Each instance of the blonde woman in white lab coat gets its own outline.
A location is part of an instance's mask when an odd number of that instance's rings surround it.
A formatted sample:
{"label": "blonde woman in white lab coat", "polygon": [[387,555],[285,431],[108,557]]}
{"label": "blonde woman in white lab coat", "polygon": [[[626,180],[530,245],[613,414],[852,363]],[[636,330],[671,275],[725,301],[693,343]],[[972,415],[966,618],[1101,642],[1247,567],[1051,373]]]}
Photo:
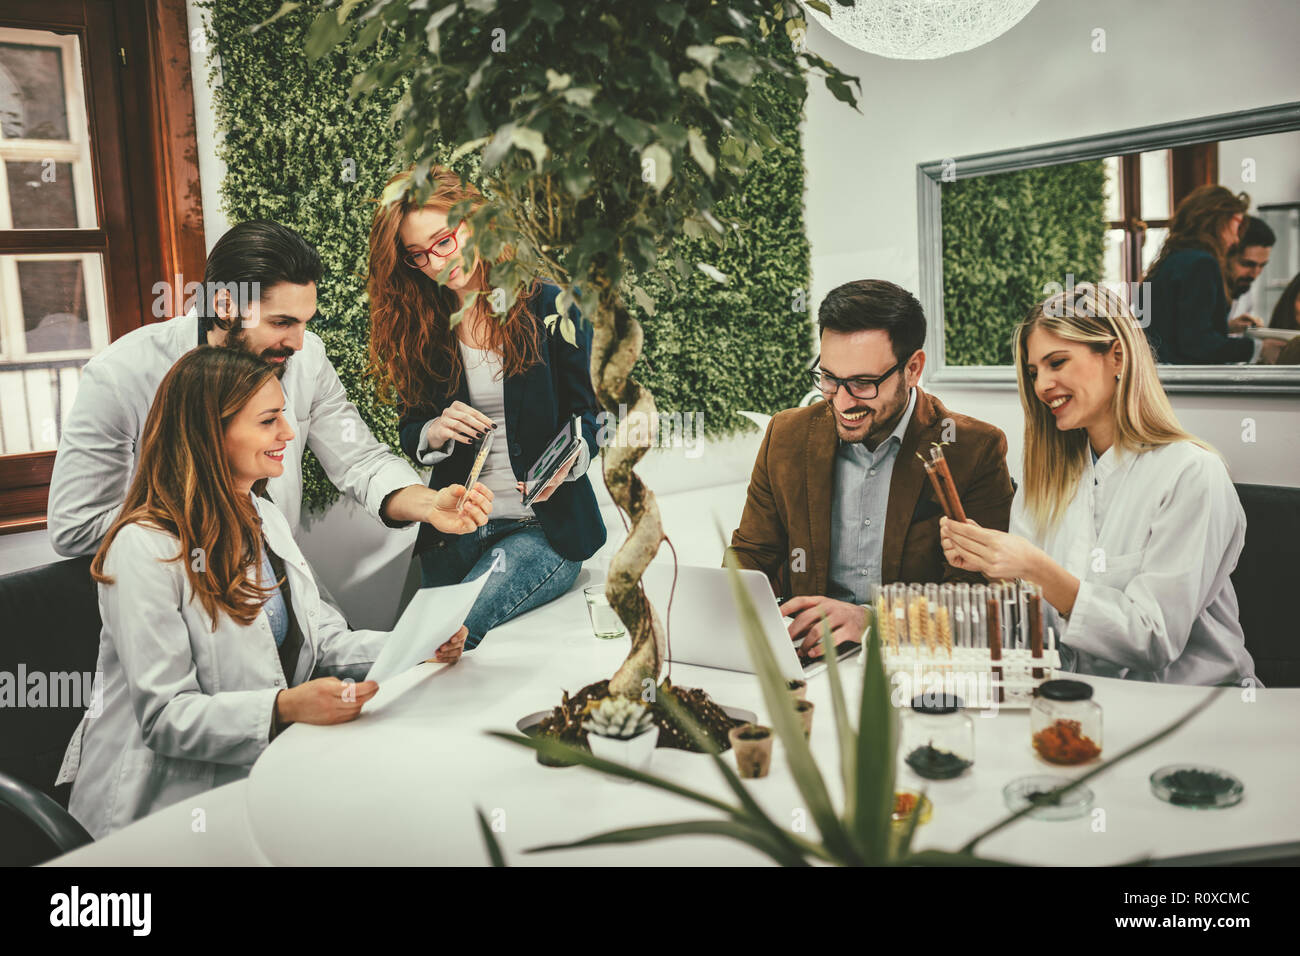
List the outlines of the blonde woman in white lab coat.
{"label": "blonde woman in white lab coat", "polygon": [[1230,578],[1244,543],[1245,515],[1224,463],[1214,451],[1182,429],[1159,381],[1154,358],[1144,334],[1122,301],[1107,289],[1084,284],[1054,296],[1034,308],[1016,330],[1014,349],[1025,421],[1024,480],[1013,501],[1010,534],[941,519],[941,536],[946,558],[953,566],[977,571],[992,579],[1025,579],[1041,585],[1062,643],[1063,667],[1079,673],[1146,681],[1204,685],[1257,683],[1241,629],[1236,596]]}
{"label": "blonde woman in white lab coat", "polygon": [[[97,669],[103,680],[102,713],[86,715],[71,741],[58,779],[74,781],[69,809],[96,839],[158,809],[246,775],[274,735],[293,721],[326,725],[352,720],[377,690],[376,682],[362,680],[388,634],[369,630],[350,631],[338,612],[319,599],[314,579],[282,514],[260,494],[268,479],[279,476],[293,431],[284,415],[285,398],[272,366],[241,350],[200,347],[183,356],[164,378],[145,425],[140,463],[120,517],[109,530],[92,565],[103,623]],[[441,492],[447,522],[481,527],[490,511],[490,492],[477,485],[461,516],[454,509],[464,489],[458,486]],[[458,660],[466,633],[463,628],[439,648],[437,661]]]}

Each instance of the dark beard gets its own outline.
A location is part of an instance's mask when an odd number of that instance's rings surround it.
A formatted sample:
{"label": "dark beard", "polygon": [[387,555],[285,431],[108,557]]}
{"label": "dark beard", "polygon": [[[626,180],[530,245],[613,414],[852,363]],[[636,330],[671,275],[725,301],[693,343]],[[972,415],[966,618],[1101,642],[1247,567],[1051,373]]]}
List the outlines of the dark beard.
{"label": "dark beard", "polygon": [[[228,331],[223,347],[243,350],[255,355],[272,367],[277,378],[282,379],[293,354],[293,349],[267,349],[259,353],[253,353],[245,338],[243,329],[241,324],[237,323]],[[284,362],[273,362],[269,360],[275,357],[284,357]]]}
{"label": "dark beard", "polygon": [[873,451],[890,435],[897,426],[906,409],[910,390],[904,392],[900,403],[887,420],[881,423],[879,427],[870,431],[863,440],[863,444]]}
{"label": "dark beard", "polygon": [[1254,279],[1244,278],[1235,280],[1233,289],[1235,298],[1239,298],[1247,292],[1253,285]]}

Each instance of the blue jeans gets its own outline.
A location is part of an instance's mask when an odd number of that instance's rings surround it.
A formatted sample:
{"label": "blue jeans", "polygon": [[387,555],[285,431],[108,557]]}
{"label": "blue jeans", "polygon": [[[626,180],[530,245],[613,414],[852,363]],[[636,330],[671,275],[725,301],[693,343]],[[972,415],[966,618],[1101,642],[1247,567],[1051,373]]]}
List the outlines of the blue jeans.
{"label": "blue jeans", "polygon": [[421,552],[422,587],[449,585],[476,578],[488,570],[501,552],[504,569],[492,574],[465,621],[468,632],[466,650],[476,647],[492,628],[564,594],[576,580],[582,563],[563,558],[552,549],[537,519],[491,519],[473,533],[440,540],[442,544]]}

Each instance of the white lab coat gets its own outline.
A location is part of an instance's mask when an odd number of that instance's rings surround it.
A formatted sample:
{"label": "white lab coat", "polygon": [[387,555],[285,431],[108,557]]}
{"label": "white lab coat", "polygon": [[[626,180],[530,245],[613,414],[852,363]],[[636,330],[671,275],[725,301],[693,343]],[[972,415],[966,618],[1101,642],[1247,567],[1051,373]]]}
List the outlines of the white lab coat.
{"label": "white lab coat", "polygon": [[180,551],[177,537],[139,524],[124,525],[114,540],[103,567],[116,583],[99,586],[99,605],[103,622],[97,668],[102,680],[102,709],[96,717],[94,702],[69,743],[57,782],[73,781],[69,810],[96,839],[154,811],[245,776],[269,742],[274,701],[279,691],[306,681],[313,674],[364,679],[388,632],[348,629],[340,614],[319,598],[314,579],[283,515],[269,501],[256,501],[267,545],[283,560],[295,617],[303,638],[296,668],[287,682],[265,609],[247,627],[220,613],[214,632],[210,617],[193,595],[183,563],[168,560]]}
{"label": "white lab coat", "polygon": [[1036,544],[1081,582],[1068,623],[1048,608],[1061,642],[1065,669],[1087,674],[1156,682],[1209,685],[1254,679],[1254,662],[1246,649],[1235,594],[1230,578],[1243,546],[1247,520],[1223,462],[1215,454],[1184,440],[1139,453],[1126,453],[1113,446],[1094,463],[1089,458],[1075,494],[1060,522],[1045,538],[1036,534],[1025,513],[1023,485],[1013,500],[1010,530]]}
{"label": "white lab coat", "polygon": [[[146,418],[161,380],[180,357],[197,346],[198,318],[193,313],[133,330],[92,358],[83,369],[74,405],[62,432],[52,474],[48,507],[48,525],[53,548],[64,557],[93,554],[118,514],[134,472]],[[384,498],[395,490],[422,482],[413,467],[376,440],[348,398],[317,334],[306,332],[303,348],[289,358],[281,381],[287,405],[285,415],[296,435],[283,459],[284,473],[268,482],[267,493],[298,533],[302,492],[302,455],[309,446],[334,484],[377,518]]]}

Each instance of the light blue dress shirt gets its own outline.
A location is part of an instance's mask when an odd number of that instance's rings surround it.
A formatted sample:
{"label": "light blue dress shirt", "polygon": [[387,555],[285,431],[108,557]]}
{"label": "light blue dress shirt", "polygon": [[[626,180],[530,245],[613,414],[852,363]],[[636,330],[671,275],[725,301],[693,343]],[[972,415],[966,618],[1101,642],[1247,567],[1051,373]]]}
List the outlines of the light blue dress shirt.
{"label": "light blue dress shirt", "polygon": [[[274,591],[268,595],[263,607],[267,614],[274,639],[278,648],[282,645],[288,633],[288,612],[282,591],[277,586]],[[262,545],[261,582],[275,583],[277,579],[270,560],[268,547],[264,541]]]}
{"label": "light blue dress shirt", "polygon": [[900,446],[916,405],[916,389],[912,388],[906,409],[892,433],[871,452],[863,443],[840,442],[836,453],[831,511],[831,542],[827,597],[857,604],[868,604],[881,580],[883,538],[892,474]]}

